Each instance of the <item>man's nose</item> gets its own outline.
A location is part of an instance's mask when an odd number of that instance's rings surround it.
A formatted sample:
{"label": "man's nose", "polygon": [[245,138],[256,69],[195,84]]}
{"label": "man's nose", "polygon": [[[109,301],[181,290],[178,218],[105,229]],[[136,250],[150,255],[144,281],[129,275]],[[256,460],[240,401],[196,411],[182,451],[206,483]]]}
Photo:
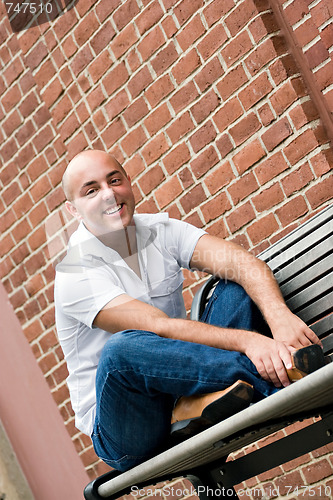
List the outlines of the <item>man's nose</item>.
{"label": "man's nose", "polygon": [[102,199],[106,201],[111,199],[114,200],[115,198],[113,190],[109,185],[106,185],[106,186],[102,188]]}

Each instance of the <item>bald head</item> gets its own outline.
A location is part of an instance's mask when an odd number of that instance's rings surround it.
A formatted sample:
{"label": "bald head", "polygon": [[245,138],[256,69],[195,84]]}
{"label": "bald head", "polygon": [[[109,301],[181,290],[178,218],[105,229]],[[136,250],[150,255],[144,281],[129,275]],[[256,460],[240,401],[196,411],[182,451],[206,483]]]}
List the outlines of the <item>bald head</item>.
{"label": "bald head", "polygon": [[62,180],[62,186],[67,200],[73,201],[74,197],[74,188],[78,177],[83,169],[90,169],[92,174],[98,164],[107,162],[112,163],[126,175],[125,170],[113,156],[101,150],[88,150],[79,153],[70,161],[64,173]]}

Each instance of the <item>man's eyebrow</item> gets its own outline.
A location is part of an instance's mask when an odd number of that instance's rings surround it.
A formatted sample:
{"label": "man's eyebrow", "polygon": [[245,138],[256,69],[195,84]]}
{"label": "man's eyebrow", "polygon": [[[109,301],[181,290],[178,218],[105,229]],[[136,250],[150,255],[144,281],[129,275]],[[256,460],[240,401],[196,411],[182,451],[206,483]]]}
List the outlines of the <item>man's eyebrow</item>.
{"label": "man's eyebrow", "polygon": [[[81,185],[80,191],[85,188],[95,184],[99,182],[95,180],[93,180],[85,182],[82,186]],[[108,179],[114,175],[117,174],[121,173],[121,171],[119,170],[113,170],[106,175],[106,179]]]}

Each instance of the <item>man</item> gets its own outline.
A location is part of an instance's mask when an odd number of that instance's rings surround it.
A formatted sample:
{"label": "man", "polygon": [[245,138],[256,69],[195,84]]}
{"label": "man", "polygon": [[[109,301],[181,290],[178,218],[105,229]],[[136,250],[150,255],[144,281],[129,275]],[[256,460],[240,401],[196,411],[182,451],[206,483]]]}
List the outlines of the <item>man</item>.
{"label": "man", "polygon": [[[316,335],[297,317],[290,312],[268,267],[236,244],[222,240],[181,221],[169,219],[168,214],[134,215],[135,203],[130,180],[122,166],[106,152],[89,150],[79,154],[70,162],[63,178],[67,209],[80,223],[78,230],[72,235],[67,256],[57,268],[55,295],[57,330],[69,370],[68,382],[77,427],[92,438],[96,453],[109,465],[120,470],[125,470],[145,460],[168,444],[171,418],[175,425],[176,434],[189,435],[238,411],[254,401],[267,396],[290,383],[287,371],[292,369],[292,352],[320,342]],[[182,295],[182,267],[207,272],[221,278],[199,323],[186,319]]]}

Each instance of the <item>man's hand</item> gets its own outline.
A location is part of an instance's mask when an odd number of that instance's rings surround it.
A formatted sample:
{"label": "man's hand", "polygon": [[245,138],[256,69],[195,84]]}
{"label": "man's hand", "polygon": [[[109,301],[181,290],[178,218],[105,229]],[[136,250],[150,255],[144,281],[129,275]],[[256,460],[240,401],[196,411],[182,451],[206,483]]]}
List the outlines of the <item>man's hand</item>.
{"label": "man's hand", "polygon": [[272,383],[277,387],[287,387],[290,383],[286,370],[292,368],[291,359],[291,355],[289,350],[285,344],[262,335],[257,334],[254,338],[249,336],[248,342],[244,351],[244,352],[254,364],[262,378]]}
{"label": "man's hand", "polygon": [[317,344],[321,345],[321,341],[313,331],[299,318],[288,309],[285,307],[281,310],[276,310],[275,318],[270,321],[270,326],[273,337],[276,341],[284,343],[290,352],[312,344]]}

